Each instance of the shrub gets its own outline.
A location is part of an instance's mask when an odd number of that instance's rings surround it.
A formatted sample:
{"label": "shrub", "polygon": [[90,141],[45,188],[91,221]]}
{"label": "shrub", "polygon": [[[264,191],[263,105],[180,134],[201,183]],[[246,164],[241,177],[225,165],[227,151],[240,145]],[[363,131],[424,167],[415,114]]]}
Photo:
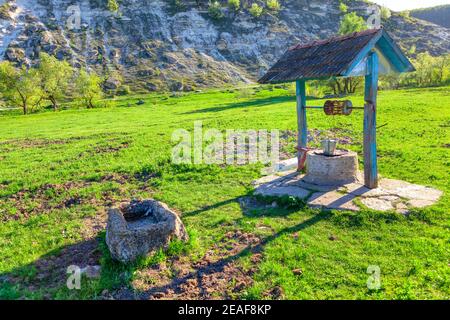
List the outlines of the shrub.
{"label": "shrub", "polygon": [[9,20],[11,20],[11,17],[9,12],[11,8],[11,5],[9,3],[5,3],[1,5],[0,6],[0,19]]}
{"label": "shrub", "polygon": [[340,12],[345,14],[346,13],[348,12],[348,7],[345,3],[341,2],[340,1],[339,8]]}
{"label": "shrub", "polygon": [[121,85],[117,91],[117,94],[120,95],[127,95],[131,93],[131,91],[130,86],[126,85],[122,85],[122,87]]}
{"label": "shrub", "polygon": [[339,31],[340,34],[343,35],[349,34],[355,32],[363,31],[363,30],[367,29],[367,25],[364,19],[356,14],[357,13],[353,12],[345,15],[341,21]]}
{"label": "shrub", "polygon": [[175,10],[182,10],[184,9],[184,5],[183,0],[171,0],[170,3]]}
{"label": "shrub", "polygon": [[272,11],[279,11],[281,8],[281,6],[278,0],[267,0],[266,3],[268,9]]}
{"label": "shrub", "polygon": [[223,14],[221,5],[218,1],[214,1],[209,4],[208,11],[209,14],[213,19],[218,20],[222,18],[223,18],[224,15]]}
{"label": "shrub", "polygon": [[383,88],[396,89],[402,87],[425,87],[447,85],[450,83],[450,54],[442,56],[434,57],[427,52],[418,54],[416,59],[412,61],[417,71],[411,73],[397,74],[391,74],[383,76],[380,81]]}
{"label": "shrub", "polygon": [[381,7],[381,18],[384,20],[388,20],[390,18],[392,14],[389,8],[385,7]]}
{"label": "shrub", "polygon": [[256,3],[253,3],[249,10],[250,14],[254,17],[257,18],[261,16],[263,12],[263,8]]}
{"label": "shrub", "polygon": [[231,10],[236,11],[236,12],[240,10],[240,0],[228,0],[228,6]]}
{"label": "shrub", "polygon": [[119,8],[119,4],[118,4],[117,0],[108,0],[107,6],[109,11],[110,10],[112,12],[118,12]]}
{"label": "shrub", "polygon": [[403,11],[399,13],[400,16],[404,18],[409,18],[410,16],[410,11]]}

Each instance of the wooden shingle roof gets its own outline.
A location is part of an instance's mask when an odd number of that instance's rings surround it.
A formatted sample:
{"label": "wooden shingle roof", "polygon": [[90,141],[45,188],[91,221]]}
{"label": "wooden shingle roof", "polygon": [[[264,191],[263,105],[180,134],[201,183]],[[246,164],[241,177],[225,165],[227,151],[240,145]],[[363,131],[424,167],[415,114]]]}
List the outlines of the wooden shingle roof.
{"label": "wooden shingle roof", "polygon": [[357,33],[314,42],[289,48],[276,64],[257,82],[262,83],[273,83],[292,82],[298,80],[324,79],[334,77],[345,76],[349,76],[354,68],[367,56],[370,51],[376,48],[384,55],[394,71],[401,72],[406,72],[415,70],[413,66],[388,34],[382,29],[372,29]]}

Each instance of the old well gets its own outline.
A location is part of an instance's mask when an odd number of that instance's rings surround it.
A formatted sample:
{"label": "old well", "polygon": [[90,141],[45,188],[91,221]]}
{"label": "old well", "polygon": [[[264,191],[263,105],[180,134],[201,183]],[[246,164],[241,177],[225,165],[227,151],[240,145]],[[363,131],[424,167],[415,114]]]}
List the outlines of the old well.
{"label": "old well", "polygon": [[106,242],[113,258],[125,263],[131,262],[135,260],[139,257],[145,256],[161,248],[166,248],[171,240],[177,239],[183,241],[188,241],[188,236],[184,226],[179,216],[165,204],[154,200],[147,200],[139,201],[135,200],[130,203],[124,203],[117,207],[108,210],[108,218],[106,234]]}
{"label": "old well", "polygon": [[[377,131],[386,126],[377,124],[378,112],[384,110],[378,106],[379,74],[401,73],[414,71],[414,67],[389,34],[383,28],[364,31],[348,35],[300,44],[290,47],[285,53],[257,82],[264,84],[274,84],[295,82],[298,135],[297,140],[297,158],[288,160],[274,166],[276,172],[253,182],[256,195],[271,197],[293,197],[303,200],[308,206],[316,208],[358,211],[368,209],[380,211],[393,211],[407,215],[411,209],[428,207],[436,203],[442,197],[442,192],[427,186],[422,186],[398,180],[385,179],[378,174]],[[364,174],[358,172],[358,156],[354,152],[337,150],[337,137],[332,132],[322,144],[323,152],[311,149],[309,145],[311,141],[309,136],[307,110],[323,111],[327,117],[358,116],[363,124],[363,134],[362,147]],[[308,105],[306,85],[308,81],[326,79],[350,78],[364,76],[364,105],[354,106],[351,100],[341,100],[338,95],[328,100],[322,105]],[[336,123],[332,126],[339,130],[344,128]],[[297,160],[297,169],[291,167]]]}
{"label": "old well", "polygon": [[254,181],[255,195],[270,197],[282,197],[287,196],[297,198],[304,201],[309,207],[316,208],[338,210],[359,211],[365,209],[381,211],[393,211],[403,214],[408,214],[411,209],[428,207],[436,203],[442,197],[442,192],[429,187],[412,184],[404,181],[381,178],[378,187],[374,189],[367,188],[364,184],[361,173],[358,168],[358,153],[346,150],[329,150],[325,148],[321,150],[316,149],[308,150],[305,158],[306,168],[305,173],[299,172],[295,169],[278,171],[272,175]]}

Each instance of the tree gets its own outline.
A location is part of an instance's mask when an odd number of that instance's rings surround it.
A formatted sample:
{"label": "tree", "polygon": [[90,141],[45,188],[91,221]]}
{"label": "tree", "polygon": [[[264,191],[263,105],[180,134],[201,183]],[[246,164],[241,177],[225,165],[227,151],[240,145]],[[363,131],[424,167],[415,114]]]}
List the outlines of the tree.
{"label": "tree", "polygon": [[58,100],[64,97],[67,91],[71,79],[73,75],[73,69],[67,61],[60,61],[54,57],[42,52],[40,55],[40,63],[37,70],[40,80],[40,87],[43,94],[43,99],[48,100],[51,102],[55,111],[58,109]]}
{"label": "tree", "polygon": [[102,80],[97,74],[93,72],[89,73],[85,70],[81,69],[76,80],[76,85],[77,91],[79,98],[85,106],[89,109],[95,107],[95,102],[100,99],[104,95],[101,88],[101,84]]}
{"label": "tree", "polygon": [[449,54],[436,58],[435,68],[436,80],[436,84],[444,84],[448,78],[448,76],[450,72],[450,54]]}
{"label": "tree", "polygon": [[367,29],[367,25],[363,18],[359,16],[354,12],[345,15],[341,21],[339,30],[339,34],[344,35],[356,32],[359,32],[364,30]]}
{"label": "tree", "polygon": [[433,82],[433,57],[427,52],[423,53],[421,53],[417,55],[415,62],[416,69],[417,71],[415,72],[417,84],[419,87],[431,85]]}
{"label": "tree", "polygon": [[449,83],[450,79],[450,54],[435,57],[426,52],[418,54],[416,58],[412,61],[417,71],[409,73],[405,73],[398,75],[386,75],[381,78],[386,88],[394,89],[402,87],[424,87],[445,85]]}
{"label": "tree", "polygon": [[13,105],[22,108],[24,114],[28,114],[30,110],[39,103],[41,94],[39,84],[39,78],[35,69],[26,70],[26,67],[16,68],[8,61],[0,62],[0,91],[4,99]]}

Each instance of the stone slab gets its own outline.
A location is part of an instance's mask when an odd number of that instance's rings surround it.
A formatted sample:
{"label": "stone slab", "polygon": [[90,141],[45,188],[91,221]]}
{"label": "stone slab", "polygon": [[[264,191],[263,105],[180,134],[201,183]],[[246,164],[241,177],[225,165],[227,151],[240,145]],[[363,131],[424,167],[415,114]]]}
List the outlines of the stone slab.
{"label": "stone slab", "polygon": [[278,172],[286,172],[294,170],[296,170],[298,166],[298,160],[297,158],[294,158],[290,159],[281,161],[275,165],[275,170]]}
{"label": "stone slab", "polygon": [[324,192],[337,191],[339,187],[333,186],[324,186],[312,184],[305,181],[300,178],[295,180],[291,179],[292,180],[287,181],[288,184],[306,189],[313,191],[320,192]]}
{"label": "stone slab", "polygon": [[272,183],[277,180],[281,178],[280,177],[276,175],[267,175],[269,176],[265,176],[257,180],[253,181],[253,183],[251,183],[255,186],[258,186],[269,183]]}
{"label": "stone slab", "polygon": [[352,201],[356,199],[355,195],[348,194],[344,194],[334,191],[329,192],[322,192],[314,193],[308,200],[308,205],[314,208],[325,208],[329,209],[340,210],[359,211],[361,209]]}
{"label": "stone slab", "polygon": [[388,191],[392,194],[404,198],[411,200],[426,200],[434,202],[438,201],[443,194],[442,191],[438,190],[428,187],[417,185],[402,181],[389,179],[381,179],[380,184],[381,188]]}
{"label": "stone slab", "polygon": [[361,198],[361,203],[370,209],[378,211],[383,211],[383,212],[387,211],[391,211],[395,210],[395,208],[392,202],[387,200],[384,200],[380,198]]}
{"label": "stone slab", "polygon": [[431,206],[435,203],[434,201],[418,199],[412,199],[414,200],[409,200],[407,203],[409,207],[416,208],[423,208]]}
{"label": "stone slab", "polygon": [[380,211],[395,211],[402,214],[407,214],[411,208],[423,208],[432,205],[437,202],[443,193],[439,190],[402,181],[389,179],[380,179],[380,188],[374,189],[368,189],[363,184],[358,182],[347,184],[340,186],[320,186],[307,182],[303,180],[304,176],[294,170],[264,177],[254,182],[256,189],[254,194],[266,196],[290,196],[302,199],[308,199],[307,203],[310,207],[329,209],[356,211],[361,210],[354,201],[357,199],[365,206],[373,210]]}
{"label": "stone slab", "polygon": [[308,190],[296,187],[260,187],[255,190],[255,194],[257,195],[266,196],[290,196],[303,200],[307,198],[312,193]]}

